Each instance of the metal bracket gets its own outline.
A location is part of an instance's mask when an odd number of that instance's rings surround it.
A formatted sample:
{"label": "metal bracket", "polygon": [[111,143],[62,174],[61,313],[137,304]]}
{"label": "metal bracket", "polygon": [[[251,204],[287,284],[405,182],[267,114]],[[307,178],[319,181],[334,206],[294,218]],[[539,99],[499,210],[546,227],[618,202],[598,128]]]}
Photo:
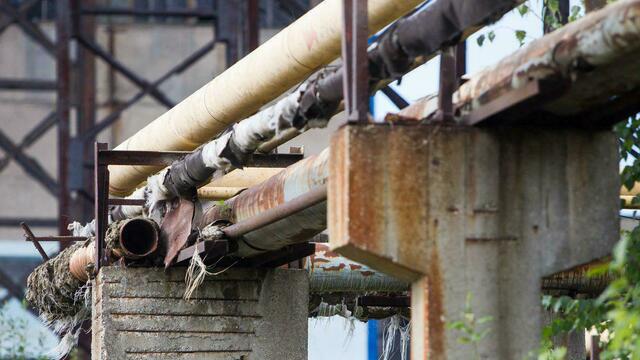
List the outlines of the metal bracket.
{"label": "metal bracket", "polygon": [[40,254],[44,261],[48,261],[50,259],[31,230],[30,229],[23,221],[20,225],[23,229],[25,233],[25,237],[34,244],[34,246],[36,249]]}
{"label": "metal bracket", "polygon": [[532,80],[522,87],[509,91],[492,100],[491,100],[469,113],[462,121],[463,124],[471,126],[475,125],[479,123],[499,119],[505,119],[514,120],[530,114],[537,109],[539,105],[563,92],[567,88],[566,84],[560,81],[548,81]]}
{"label": "metal bracket", "polygon": [[466,71],[466,45],[464,41],[460,43],[442,50],[440,60],[439,88],[438,107],[438,112],[435,119],[438,121],[449,122],[454,122],[454,116],[453,95],[460,85],[462,76]]}
{"label": "metal bracket", "polygon": [[348,122],[366,124],[368,121],[368,106],[369,96],[368,92],[369,72],[369,65],[367,53],[368,29],[368,23],[367,0],[343,0],[343,19],[342,48],[343,68],[345,72],[343,78],[343,90],[345,107]]}
{"label": "metal bracket", "polygon": [[49,260],[49,258],[44,250],[40,244],[41,241],[45,241],[48,242],[52,241],[59,242],[68,242],[83,241],[87,240],[87,237],[71,236],[35,236],[31,229],[25,222],[21,222],[20,225],[24,232],[25,240],[32,242],[37,250],[45,261]]}

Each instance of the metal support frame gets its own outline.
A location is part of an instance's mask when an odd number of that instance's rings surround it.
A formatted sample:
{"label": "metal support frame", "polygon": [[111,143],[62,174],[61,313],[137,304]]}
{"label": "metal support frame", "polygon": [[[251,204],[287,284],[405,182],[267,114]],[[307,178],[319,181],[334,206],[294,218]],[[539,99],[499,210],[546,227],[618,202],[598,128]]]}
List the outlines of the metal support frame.
{"label": "metal support frame", "polygon": [[[49,114],[41,121],[18,143],[0,131],[0,147],[6,154],[0,161],[0,172],[12,161],[16,161],[28,175],[36,180],[50,193],[59,199],[57,228],[60,234],[66,234],[68,218],[88,222],[95,193],[91,186],[94,174],[87,166],[93,162],[93,143],[96,136],[117,121],[123,112],[148,94],[167,107],[172,107],[175,103],[158,88],[170,78],[183,72],[212,51],[216,42],[225,40],[218,36],[174,66],[154,81],[149,81],[121,63],[111,52],[97,43],[94,38],[96,16],[144,16],[193,17],[204,20],[214,20],[218,31],[231,35],[245,34],[247,45],[240,49],[241,42],[227,42],[228,51],[238,57],[258,46],[259,24],[259,1],[247,0],[246,6],[238,8],[232,15],[240,19],[249,18],[242,23],[244,28],[230,24],[219,26],[216,9],[194,9],[153,11],[95,6],[94,1],[66,0],[57,0],[56,41],[51,40],[34,22],[27,18],[27,12],[42,0],[28,0],[16,8],[6,0],[0,0],[0,12],[6,15],[6,19],[0,19],[0,33],[13,23],[21,28],[27,36],[37,43],[56,59],[57,81],[30,79],[0,79],[0,90],[43,91],[55,90],[57,94],[57,110]],[[107,62],[108,66],[138,86],[139,90],[133,97],[118,106],[96,123],[95,82],[95,57]],[[54,125],[58,125],[58,163],[57,180],[46,172],[38,160],[26,154],[25,150],[37,141]],[[11,227],[20,225],[18,219],[0,218],[0,226]],[[30,219],[33,226],[50,226],[51,219]],[[70,44],[75,41],[79,45],[75,62],[70,59]],[[72,138],[69,131],[73,127],[77,128],[76,136]],[[70,124],[72,112],[76,114],[75,118],[76,126]],[[224,13],[223,18],[229,18],[228,14]],[[74,191],[78,196],[71,196]]]}
{"label": "metal support frame", "polygon": [[43,49],[51,55],[55,57],[56,50],[56,46],[52,40],[35,24],[27,19],[25,15],[26,10],[16,8],[10,4],[8,0],[0,0],[0,12],[4,14],[10,18],[12,23],[14,22],[23,30],[25,34],[31,38],[37,43],[41,45]]}
{"label": "metal support frame", "polygon": [[453,95],[462,82],[462,77],[466,72],[466,44],[464,41],[443,50],[440,57],[439,88],[438,101],[438,112],[435,119],[437,121],[450,122],[454,121],[455,110],[453,104]]}
{"label": "metal support frame", "polygon": [[368,58],[367,54],[368,30],[368,23],[367,0],[343,0],[343,13],[342,56],[344,66],[345,74],[343,78],[343,88],[345,108],[347,115],[347,120],[352,123],[366,124],[368,121],[368,104],[369,100],[368,87]]}
{"label": "metal support frame", "polygon": [[44,250],[40,244],[38,240],[28,226],[23,222],[22,221],[21,226],[25,232],[25,236],[28,241],[31,241],[36,249],[40,254],[43,259],[43,261],[48,261],[49,257]]}

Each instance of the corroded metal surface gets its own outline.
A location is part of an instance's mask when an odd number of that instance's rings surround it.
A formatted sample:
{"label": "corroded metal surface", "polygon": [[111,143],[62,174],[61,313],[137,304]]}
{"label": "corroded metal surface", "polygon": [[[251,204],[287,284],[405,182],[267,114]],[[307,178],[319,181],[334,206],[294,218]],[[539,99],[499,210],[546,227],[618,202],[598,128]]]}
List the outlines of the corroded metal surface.
{"label": "corroded metal surface", "polygon": [[351,292],[361,293],[382,292],[405,292],[410,288],[408,283],[389,276],[341,256],[334,252],[330,251],[329,246],[325,244],[316,244],[316,250],[315,254],[309,257],[304,266],[310,274],[310,293]]}
{"label": "corroded metal surface", "polygon": [[[541,107],[543,111],[562,117],[589,111],[626,95],[632,96],[640,86],[640,64],[636,61],[629,61],[640,53],[640,0],[622,0],[593,13],[535,41],[494,65],[473,76],[454,94],[454,103],[460,115],[465,115],[511,91],[525,86],[533,80],[550,80],[571,84],[563,94],[545,102]],[[426,97],[400,112],[400,115],[422,119],[433,115],[436,108],[437,97]],[[459,121],[464,121],[464,117],[459,117]]]}
{"label": "corroded metal surface", "polygon": [[[328,176],[328,149],[318,155],[307,158],[283,170],[259,185],[250,188],[221,204],[217,204],[205,210],[199,222],[201,228],[220,219],[236,223],[251,218],[264,211],[286,203],[326,184]],[[326,200],[291,216],[244,235],[244,240],[239,243],[238,254],[242,256],[251,256],[267,250],[275,250],[290,244],[306,241],[326,228]]]}
{"label": "corroded metal surface", "polygon": [[594,296],[600,294],[609,284],[613,279],[613,275],[608,273],[593,275],[589,272],[596,267],[604,265],[605,261],[597,261],[592,263],[584,265],[543,278],[542,283],[542,289],[544,293],[553,294],[555,295],[560,294],[566,295],[583,294]]}
{"label": "corroded metal surface", "polygon": [[414,206],[428,196],[427,188],[430,164],[424,157],[429,146],[429,134],[438,131],[447,131],[446,128],[423,128],[419,131],[405,131],[406,127],[399,127],[390,132],[387,126],[363,126],[359,127],[343,127],[334,137],[331,143],[328,220],[331,246],[341,254],[358,262],[379,265],[373,267],[405,280],[412,280],[427,272],[425,260],[430,251],[414,244],[425,239],[431,231],[430,224],[426,223],[427,211],[426,206]]}

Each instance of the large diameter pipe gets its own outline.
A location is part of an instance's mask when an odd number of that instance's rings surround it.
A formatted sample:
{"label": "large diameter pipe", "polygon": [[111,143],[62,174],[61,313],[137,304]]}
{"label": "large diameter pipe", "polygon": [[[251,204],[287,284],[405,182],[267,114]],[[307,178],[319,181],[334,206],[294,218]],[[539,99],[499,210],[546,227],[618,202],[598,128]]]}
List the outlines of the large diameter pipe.
{"label": "large diameter pipe", "polygon": [[[319,67],[332,61],[340,54],[342,23],[342,0],[326,0],[314,8],[207,84],[118,146],[115,150],[192,150],[214,137],[230,125],[250,115],[311,74]],[[368,0],[369,32],[374,33],[420,4],[423,0]],[[110,166],[110,194],[125,197],[150,175],[161,169],[153,166]]]}
{"label": "large diameter pipe", "polygon": [[[263,183],[248,189],[220,205],[215,205],[205,210],[199,222],[200,228],[222,219],[237,224],[246,222],[260,214],[292,201],[297,201],[314,192],[320,192],[326,185],[328,177],[328,157],[329,151],[325,150],[316,156],[309,157],[283,170]],[[256,255],[266,251],[274,250],[293,244],[307,241],[312,237],[326,229],[326,200],[320,199],[302,210],[298,209],[289,216],[279,220],[271,222],[262,227],[243,234],[242,240],[238,244],[237,256],[248,257]]]}
{"label": "large diameter pipe", "polygon": [[285,203],[268,209],[250,218],[229,226],[223,229],[225,236],[231,238],[239,238],[253,231],[266,227],[279,221],[283,220],[318,204],[326,202],[327,198],[327,187],[325,185],[313,189],[303,195]]}
{"label": "large diameter pipe", "polygon": [[[111,251],[110,259],[117,259],[122,257],[132,260],[140,259],[150,255],[157,249],[159,240],[159,229],[157,225],[153,220],[145,218],[134,218],[113,224],[108,231],[118,238],[114,242],[107,244]],[[69,271],[75,278],[81,281],[88,281],[87,266],[94,263],[95,255],[95,247],[92,243],[87,246],[81,247],[72,254],[69,260]]]}

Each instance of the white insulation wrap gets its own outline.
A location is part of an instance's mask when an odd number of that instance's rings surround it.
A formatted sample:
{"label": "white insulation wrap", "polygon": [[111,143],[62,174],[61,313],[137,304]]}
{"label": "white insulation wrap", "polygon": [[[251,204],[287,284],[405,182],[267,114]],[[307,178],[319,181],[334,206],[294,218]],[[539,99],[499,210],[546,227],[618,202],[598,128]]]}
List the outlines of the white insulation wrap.
{"label": "white insulation wrap", "polygon": [[248,152],[254,152],[266,139],[270,139],[283,129],[287,129],[293,127],[293,120],[299,105],[298,101],[301,91],[304,91],[305,85],[303,84],[294,92],[279,100],[276,104],[265,109],[240,122],[234,126],[234,140],[241,150]]}
{"label": "white insulation wrap", "polygon": [[[230,125],[249,116],[290,88],[303,80],[321,66],[329,63],[339,56],[341,47],[342,13],[342,0],[325,0],[258,48],[164,114],[159,117],[118,146],[115,150],[142,150],[161,151],[192,150],[213,138]],[[374,33],[420,4],[423,0],[368,0],[369,33]],[[119,196],[127,195],[149,176],[161,168],[151,166],[110,166],[110,193]]]}

